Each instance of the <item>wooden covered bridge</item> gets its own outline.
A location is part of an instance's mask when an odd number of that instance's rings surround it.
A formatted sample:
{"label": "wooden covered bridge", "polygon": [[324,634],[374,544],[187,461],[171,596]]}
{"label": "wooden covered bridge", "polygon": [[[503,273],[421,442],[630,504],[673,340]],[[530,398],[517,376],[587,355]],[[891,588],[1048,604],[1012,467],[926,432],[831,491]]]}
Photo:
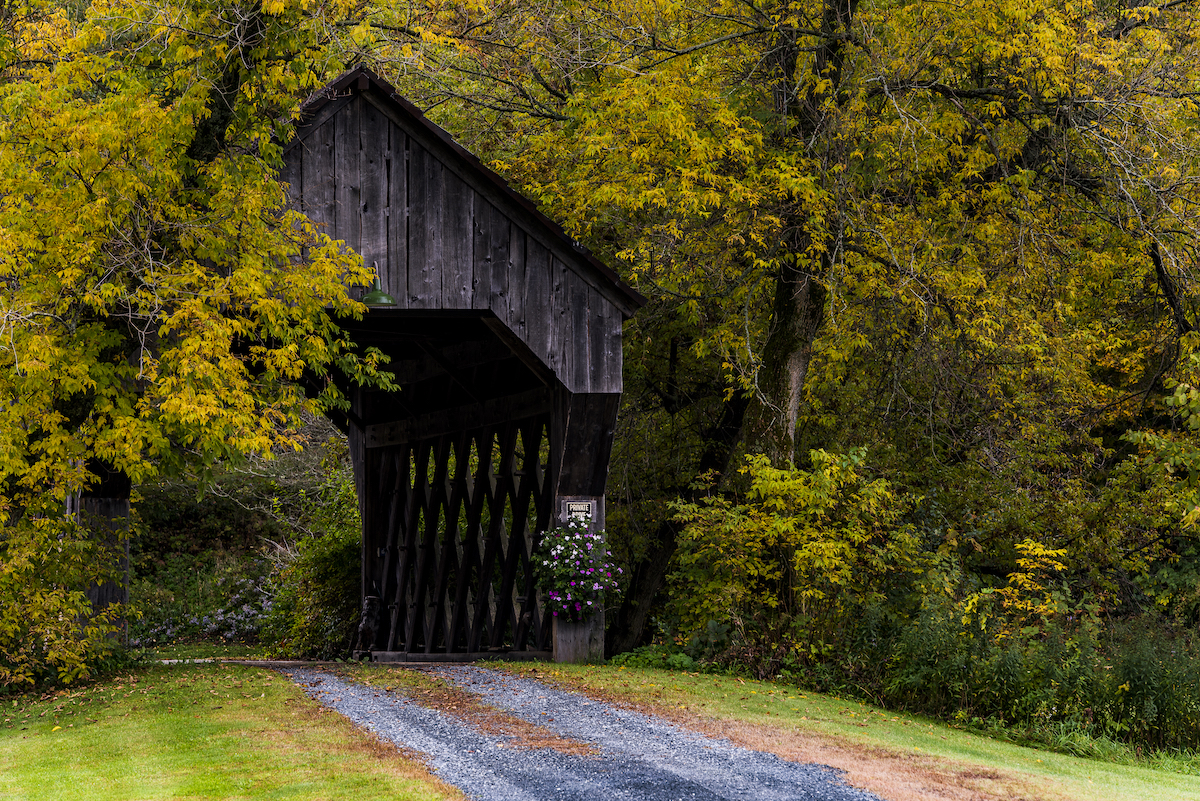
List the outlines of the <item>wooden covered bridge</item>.
{"label": "wooden covered bridge", "polygon": [[[622,324],[644,300],[375,74],[361,67],[344,74],[306,102],[296,137],[284,153],[291,203],[356,251],[375,269],[387,299],[371,306],[361,322],[345,322],[357,342],[386,352],[400,391],[385,392],[346,386],[352,409],[341,421],[349,437],[362,518],[363,623],[358,650],[380,660],[468,659],[486,656],[550,656],[554,630],[535,589],[531,557],[541,534],[570,511],[591,511],[594,526],[603,527],[605,483],[622,382]],[[591,654],[602,645],[603,620],[591,630]]]}

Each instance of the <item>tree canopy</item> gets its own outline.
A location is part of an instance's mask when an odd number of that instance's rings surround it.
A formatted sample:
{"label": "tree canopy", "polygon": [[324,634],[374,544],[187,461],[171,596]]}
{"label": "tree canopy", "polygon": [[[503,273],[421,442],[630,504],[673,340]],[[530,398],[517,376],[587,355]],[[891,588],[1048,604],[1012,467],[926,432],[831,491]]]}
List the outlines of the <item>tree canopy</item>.
{"label": "tree canopy", "polygon": [[[348,62],[368,61],[652,300],[626,330],[626,392],[611,481],[613,546],[633,570],[609,643],[619,650],[641,641],[654,613],[668,634],[752,612],[731,599],[778,598],[759,631],[779,642],[841,637],[864,606],[827,602],[818,626],[804,590],[781,585],[820,573],[823,588],[876,586],[861,598],[899,622],[925,613],[963,621],[987,604],[1046,612],[1050,573],[1069,586],[1075,620],[1086,606],[1116,616],[1156,605],[1193,622],[1200,613],[1200,572],[1189,483],[1198,471],[1187,414],[1194,414],[1199,70],[1196,3],[1179,0],[1141,6],[1092,1],[972,0],[955,5],[874,0],[719,0],[715,3],[476,0],[398,4],[207,0],[59,7],[26,1],[2,6],[0,117],[0,266],[5,284],[0,459],[10,519],[0,589],[71,584],[33,557],[69,536],[68,501],[110,470],[134,480],[287,444],[288,423],[308,403],[295,378],[338,370],[383,381],[372,354],[355,354],[327,312],[355,313],[343,286],[367,279],[357,261],[284,206],[274,172],[299,98]],[[759,571],[754,581],[712,553],[737,534]],[[686,603],[686,594],[726,587],[718,607]],[[9,642],[26,642],[29,629],[7,618]]]}
{"label": "tree canopy", "polygon": [[663,580],[681,528],[667,501],[697,497],[695,478],[714,469],[733,487],[740,450],[767,452],[777,467],[809,465],[809,450],[870,446],[872,463],[916,496],[930,536],[959,542],[972,568],[1003,577],[1016,567],[1014,545],[1030,536],[1054,546],[1070,544],[1067,564],[1080,581],[1116,602],[1134,597],[1128,582],[1194,550],[1191,534],[1166,507],[1182,486],[1130,443],[1142,429],[1171,430],[1180,424],[1162,401],[1175,382],[1192,380],[1196,296],[1198,71],[1195,3],[1131,6],[1116,3],[985,0],[954,5],[828,0],[734,2],[699,5],[679,2],[434,4],[379,9],[373,54],[455,130],[492,154],[498,166],[653,299],[628,336],[626,426],[616,446],[614,483],[627,504],[631,556],[641,563],[615,631],[637,630]]}
{"label": "tree canopy", "polygon": [[118,609],[103,613],[90,637],[75,638],[76,621],[91,616],[82,589],[105,575],[106,551],[76,516],[79,495],[121,493],[96,487],[105,481],[128,484],[295,444],[290,435],[303,411],[336,406],[341,398],[330,380],[307,397],[299,381],[304,372],[320,381],[334,368],[365,381],[382,380],[375,355],[356,353],[336,318],[362,312],[346,288],[369,280],[359,260],[286,207],[275,174],[301,92],[316,85],[329,57],[323,26],[345,9],[256,8],[200,3],[156,7],[119,2],[94,4],[83,13],[51,5],[5,4],[5,82],[0,88],[0,280],[4,284],[0,385],[0,501],[7,519],[0,548],[0,681],[19,684],[54,668],[66,679],[85,669],[87,649],[101,648]]}

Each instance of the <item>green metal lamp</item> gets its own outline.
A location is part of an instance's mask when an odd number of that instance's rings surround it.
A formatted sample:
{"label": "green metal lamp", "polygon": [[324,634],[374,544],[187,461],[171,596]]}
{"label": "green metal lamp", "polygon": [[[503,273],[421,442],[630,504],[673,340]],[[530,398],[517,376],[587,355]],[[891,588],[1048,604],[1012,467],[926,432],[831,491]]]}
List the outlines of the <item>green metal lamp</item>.
{"label": "green metal lamp", "polygon": [[384,307],[397,305],[394,298],[388,294],[383,292],[378,274],[376,273],[373,284],[372,290],[363,297],[361,302],[370,307]]}

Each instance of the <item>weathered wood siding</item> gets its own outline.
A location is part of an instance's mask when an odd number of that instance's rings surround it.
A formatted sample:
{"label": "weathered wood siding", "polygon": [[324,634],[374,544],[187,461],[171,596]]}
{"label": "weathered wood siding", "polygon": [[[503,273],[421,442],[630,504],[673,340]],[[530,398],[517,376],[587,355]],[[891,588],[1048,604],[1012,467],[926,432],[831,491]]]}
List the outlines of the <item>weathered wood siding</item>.
{"label": "weathered wood siding", "polygon": [[367,266],[376,268],[384,290],[393,296],[400,308],[490,310],[550,368],[569,391],[577,393],[617,393],[621,391],[621,310],[605,297],[601,282],[590,278],[559,245],[501,211],[503,200],[484,182],[473,183],[471,175],[438,140],[419,127],[406,128],[387,103],[366,92],[328,103],[301,131],[299,141],[288,149],[282,179],[289,184],[293,204],[361,254]]}

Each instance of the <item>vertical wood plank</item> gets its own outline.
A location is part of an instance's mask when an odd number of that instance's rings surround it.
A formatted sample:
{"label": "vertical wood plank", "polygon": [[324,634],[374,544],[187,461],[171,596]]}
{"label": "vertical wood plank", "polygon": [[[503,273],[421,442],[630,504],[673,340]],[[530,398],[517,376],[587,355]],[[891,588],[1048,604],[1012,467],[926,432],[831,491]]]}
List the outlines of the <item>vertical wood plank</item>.
{"label": "vertical wood plank", "polygon": [[566,282],[568,302],[568,311],[562,320],[569,325],[565,332],[567,336],[562,348],[567,356],[564,361],[564,368],[571,377],[570,385],[574,392],[587,392],[591,378],[593,367],[591,360],[589,294],[589,287],[583,279],[571,270],[566,269]]}
{"label": "vertical wood plank", "polygon": [[489,644],[497,639],[497,626],[504,625],[496,609],[501,600],[496,597],[496,588],[492,580],[499,561],[502,568],[505,557],[504,542],[506,538],[505,525],[505,509],[514,493],[512,455],[515,443],[515,427],[507,423],[496,432],[494,441],[501,456],[492,466],[492,490],[488,499],[488,529],[484,537],[483,553],[480,562],[479,579],[468,649],[476,652],[484,646],[485,640]]}
{"label": "vertical wood plank", "polygon": [[507,217],[494,207],[489,207],[490,219],[490,231],[489,238],[491,275],[488,280],[489,290],[485,308],[490,308],[500,320],[508,322],[511,290],[511,273],[510,266],[512,243],[515,231]]}
{"label": "vertical wood plank", "polygon": [[[508,326],[520,339],[524,340],[526,333],[525,306],[526,282],[526,249],[527,237],[523,231],[515,225],[510,225],[511,234],[508,258],[506,266],[507,282],[507,315],[505,319]],[[493,286],[497,277],[493,274]]]}
{"label": "vertical wood plank", "polygon": [[549,259],[550,269],[550,295],[548,305],[549,324],[547,333],[546,358],[548,363],[562,382],[573,390],[572,377],[571,308],[570,280],[572,276],[569,269],[559,260],[551,255]]}
{"label": "vertical wood plank", "polygon": [[283,166],[278,175],[278,180],[283,186],[287,206],[294,209],[299,209],[303,208],[302,191],[302,174],[303,144],[285,152]]}
{"label": "vertical wood plank", "polygon": [[[360,516],[360,543],[365,536],[365,527],[362,522],[365,518],[363,502],[366,484],[365,447],[365,435],[361,427],[353,422],[356,416],[360,421],[363,413],[362,389],[354,386],[348,394],[353,415],[348,428],[348,449],[352,467]],[[360,609],[365,598],[367,583],[367,560],[363,557],[360,575]]]}
{"label": "vertical wood plank", "polygon": [[513,648],[517,650],[527,650],[531,631],[536,632],[536,580],[533,553],[535,545],[539,540],[540,499],[542,495],[540,460],[542,430],[541,419],[534,418],[523,421],[520,426],[524,453],[522,495],[528,499],[521,513],[528,520],[524,537],[517,541],[510,540],[510,548],[519,545],[516,563],[518,574],[513,589],[514,624]]}
{"label": "vertical wood plank", "polygon": [[532,351],[557,373],[559,368],[549,350],[552,322],[552,303],[553,285],[551,273],[550,254],[543,246],[531,237],[527,237],[524,315],[526,330],[524,339]]}
{"label": "vertical wood plank", "polygon": [[[496,554],[501,561],[501,572],[500,583],[496,593],[496,607],[493,627],[489,644],[491,648],[498,649],[503,645],[506,631],[517,635],[518,615],[514,595],[517,569],[522,551],[527,546],[528,528],[527,512],[532,494],[531,483],[523,478],[518,482],[515,475],[519,467],[513,457],[510,469],[514,476],[513,489],[510,496],[511,527],[508,533],[507,547],[502,554]],[[514,428],[514,434],[519,434],[519,429]]]}
{"label": "vertical wood plank", "polygon": [[313,222],[317,223],[323,233],[333,236],[334,232],[334,122],[329,120],[309,135],[299,147],[302,151],[302,187],[303,205],[301,209]]}
{"label": "vertical wood plank", "polygon": [[[385,538],[386,542],[378,596],[386,609],[395,591],[395,576],[396,558],[399,552],[397,539],[401,514],[403,513],[403,495],[400,483],[402,477],[396,474],[399,466],[398,447],[382,449],[382,458],[387,466],[388,479],[382,488],[385,505],[387,509]],[[390,637],[390,614],[382,614],[376,634],[376,643],[386,643]]]}
{"label": "vertical wood plank", "polygon": [[442,551],[442,532],[444,524],[446,500],[446,479],[451,443],[450,436],[440,436],[434,449],[434,472],[432,481],[428,483],[423,538],[414,589],[418,599],[415,617],[423,626],[423,637],[416,637],[410,650],[416,650],[416,644],[420,643],[426,653],[431,653],[435,645],[437,630],[435,615],[441,600],[436,594],[441,565],[445,555]]}
{"label": "vertical wood plank", "polygon": [[[472,433],[468,438],[469,447],[475,454],[475,470],[467,485],[468,489],[464,499],[466,523],[466,529],[461,532],[463,549],[451,623],[449,629],[453,636],[447,640],[447,647],[470,650],[470,630],[472,591],[478,592],[479,578],[481,523],[483,507],[487,500],[487,492],[490,487],[489,471],[492,436],[490,428]],[[467,457],[466,461],[469,468],[471,459]]]}
{"label": "vertical wood plank", "polygon": [[473,245],[472,224],[474,191],[450,170],[443,170],[444,185],[442,222],[444,226],[442,238],[443,248],[442,257],[438,267],[442,280],[442,294],[440,304],[442,308],[472,309],[472,291]]}
{"label": "vertical wood plank", "polygon": [[442,222],[443,166],[428,152],[410,139],[409,162],[409,191],[410,232],[408,270],[409,308],[435,308],[441,303],[441,284],[438,266],[441,260],[443,227]]}
{"label": "vertical wood plank", "polygon": [[[551,414],[543,414],[537,419],[541,434],[539,441],[539,462],[545,458],[545,471],[541,476],[541,480],[536,497],[537,501],[537,522],[535,530],[539,536],[535,538],[535,542],[539,542],[543,533],[551,528],[553,516],[553,507],[555,499],[554,489],[557,479],[557,469],[553,462],[553,444],[550,439],[554,436],[553,418]],[[532,645],[534,650],[549,650],[550,643],[552,615],[546,613],[546,608],[540,601],[533,606],[533,623],[534,641]]]}
{"label": "vertical wood plank", "polygon": [[422,443],[415,446],[406,446],[402,456],[405,460],[412,459],[411,466],[402,466],[400,471],[408,476],[405,489],[406,496],[403,537],[403,547],[397,573],[397,587],[394,599],[393,620],[387,650],[395,650],[398,645],[402,645],[404,650],[411,650],[410,646],[415,600],[413,593],[414,576],[418,554],[420,512],[425,500],[425,471],[429,454],[428,443]]}
{"label": "vertical wood plank", "polygon": [[425,176],[424,183],[425,192],[421,202],[425,209],[425,227],[422,232],[425,238],[425,261],[422,267],[423,285],[420,308],[439,308],[442,303],[442,268],[444,261],[444,244],[445,224],[444,215],[447,172],[442,162],[426,150],[423,166]]}
{"label": "vertical wood plank", "polygon": [[621,318],[619,310],[593,288],[589,288],[589,341],[591,352],[588,388],[580,391],[600,393],[618,393],[622,391]]}
{"label": "vertical wood plank", "polygon": [[408,308],[410,295],[408,286],[409,236],[409,179],[408,140],[405,132],[389,120],[389,157],[387,163],[388,211],[387,226],[387,266],[390,292],[400,308]]}
{"label": "vertical wood plank", "polygon": [[[424,645],[428,635],[425,629],[429,576],[433,566],[433,551],[436,535],[437,510],[433,500],[434,487],[428,479],[428,463],[418,464],[415,478],[416,502],[420,505],[422,521],[416,526],[418,541],[413,561],[411,597],[405,636],[405,651],[413,652]],[[435,479],[442,463],[442,442],[435,441],[434,445],[426,451],[426,459],[433,459]]]}
{"label": "vertical wood plank", "polygon": [[398,630],[403,631],[403,608],[398,602],[397,598],[403,574],[407,541],[407,530],[405,526],[408,515],[407,503],[410,499],[411,479],[409,469],[410,446],[402,445],[391,449],[395,468],[395,477],[392,487],[393,497],[389,525],[389,544],[388,563],[385,567],[385,585],[380,601],[386,605],[388,624],[386,636],[379,640],[385,644],[385,650],[393,650]]}
{"label": "vertical wood plank", "polygon": [[359,499],[361,511],[361,540],[363,565],[362,584],[362,596],[378,595],[378,590],[380,565],[377,552],[381,544],[377,541],[380,527],[377,522],[379,502],[379,451],[367,449],[363,464],[363,492]]}
{"label": "vertical wood plank", "polygon": [[379,275],[384,291],[394,295],[388,263],[389,195],[387,177],[387,166],[390,144],[390,122],[376,107],[359,97],[361,115],[359,137],[360,209],[361,222],[359,251],[366,267]]}
{"label": "vertical wood plank", "polygon": [[493,218],[497,213],[493,207],[477,193],[473,193],[473,235],[471,281],[471,309],[491,309],[492,293],[493,258],[496,256],[493,248]]}
{"label": "vertical wood plank", "polygon": [[[445,480],[442,484],[444,504],[444,511],[439,536],[439,561],[436,585],[433,591],[434,606],[431,615],[433,623],[430,628],[435,634],[426,644],[426,652],[430,653],[441,648],[448,654],[455,650],[454,599],[450,594],[450,583],[464,581],[461,572],[463,560],[458,556],[461,545],[458,523],[467,485],[466,477],[469,469],[469,436],[461,431],[446,438],[450,444],[447,453],[454,456],[454,469],[452,475],[447,466]],[[440,632],[440,641],[436,636]]]}
{"label": "vertical wood plank", "polygon": [[352,249],[359,253],[361,234],[361,181],[359,171],[360,147],[359,128],[362,100],[358,97],[339,111],[333,118],[335,126],[334,165],[336,171],[335,208],[335,238],[343,240]]}

